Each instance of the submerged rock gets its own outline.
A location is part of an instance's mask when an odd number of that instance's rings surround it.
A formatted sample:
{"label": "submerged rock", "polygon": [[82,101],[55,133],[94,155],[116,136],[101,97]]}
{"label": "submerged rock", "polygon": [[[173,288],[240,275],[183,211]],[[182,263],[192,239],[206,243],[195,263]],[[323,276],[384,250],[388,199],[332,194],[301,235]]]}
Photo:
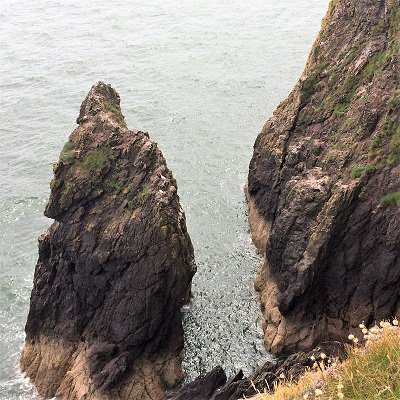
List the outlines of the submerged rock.
{"label": "submerged rock", "polygon": [[165,399],[165,390],[175,386],[183,377],[181,366],[183,343],[183,329],[180,309],[189,299],[192,278],[195,268],[192,244],[186,229],[185,216],[179,202],[176,183],[158,147],[145,132],[128,130],[121,112],[119,95],[108,85],[100,82],[93,86],[81,107],[76,128],[62,150],[59,162],[55,165],[50,198],[45,211],[46,216],[55,220],[49,229],[39,237],[39,258],[36,268],[26,331],[26,338],[21,360],[21,367],[31,379],[42,397],[65,399]]}
{"label": "submerged rock", "polygon": [[257,138],[249,170],[248,183],[249,218],[254,241],[265,260],[255,282],[260,294],[263,315],[266,348],[276,354],[310,349],[318,343],[343,339],[363,321],[367,325],[399,314],[400,310],[400,191],[400,8],[398,0],[332,0],[319,36],[313,47],[302,77],[287,99],[280,104]]}

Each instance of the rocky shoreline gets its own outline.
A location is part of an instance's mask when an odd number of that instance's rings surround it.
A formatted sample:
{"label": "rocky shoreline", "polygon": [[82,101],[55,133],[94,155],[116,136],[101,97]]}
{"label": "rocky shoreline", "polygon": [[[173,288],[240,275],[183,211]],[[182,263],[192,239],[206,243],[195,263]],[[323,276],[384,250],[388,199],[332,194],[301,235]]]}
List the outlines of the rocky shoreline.
{"label": "rocky shoreline", "polygon": [[254,284],[260,298],[266,349],[277,357],[274,362],[267,362],[248,378],[240,371],[229,380],[221,366],[177,390],[182,378],[183,335],[181,307],[190,300],[191,280],[195,272],[194,253],[177,193],[177,185],[158,147],[145,132],[128,130],[121,112],[119,95],[110,86],[100,82],[92,88],[82,105],[75,129],[55,165],[50,198],[44,214],[56,221],[39,239],[39,258],[36,268],[21,366],[44,398],[100,400],[106,399],[171,400],[232,400],[252,396],[266,388],[270,390],[285,377],[296,381],[322,355],[339,361],[346,357],[344,342],[349,334],[362,322],[367,326],[400,313],[400,125],[400,4],[395,0],[332,0],[302,76],[286,100],[280,104],[257,138],[250,164],[246,194],[251,235],[263,261]]}

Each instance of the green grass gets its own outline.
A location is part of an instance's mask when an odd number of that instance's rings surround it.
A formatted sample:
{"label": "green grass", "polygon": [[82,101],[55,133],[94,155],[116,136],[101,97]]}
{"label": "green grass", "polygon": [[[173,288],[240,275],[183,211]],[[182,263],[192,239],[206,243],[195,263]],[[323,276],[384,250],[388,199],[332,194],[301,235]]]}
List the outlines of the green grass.
{"label": "green grass", "polygon": [[376,166],[372,165],[367,165],[365,166],[358,166],[354,168],[353,169],[351,173],[351,178],[354,179],[358,179],[364,174],[369,172],[376,171]]}
{"label": "green grass", "polygon": [[125,186],[125,182],[123,181],[114,181],[111,179],[107,179],[104,183],[105,189],[111,191],[115,192],[115,194],[119,194]]}
{"label": "green grass", "polygon": [[390,112],[392,112],[398,109],[400,105],[400,92],[397,90],[392,97],[389,102],[389,108]]}
{"label": "green grass", "polygon": [[317,86],[320,81],[322,77],[322,73],[328,65],[328,63],[323,63],[318,66],[302,84],[300,91],[301,97],[301,102],[303,105],[308,102],[314,93],[316,92]]}
{"label": "green grass", "polygon": [[[374,157],[377,153],[377,150],[380,149],[386,148],[386,161],[389,166],[393,166],[397,165],[400,161],[400,124],[396,121],[392,121],[388,116],[383,125],[382,129],[379,133],[377,138],[374,139],[371,144],[371,150],[370,155]],[[385,145],[389,139],[390,141],[389,146]]]}
{"label": "green grass", "polygon": [[110,164],[110,160],[111,150],[109,147],[105,147],[103,146],[87,154],[82,164],[85,169],[89,171],[100,171],[105,166]]}
{"label": "green grass", "polygon": [[388,157],[388,164],[393,165],[397,164],[400,159],[400,124],[396,129],[392,136],[390,144],[390,153]]}
{"label": "green grass", "polygon": [[387,194],[381,198],[380,203],[384,206],[400,206],[400,192],[392,192]]}
{"label": "green grass", "polygon": [[[266,393],[257,395],[254,399],[261,400],[296,400],[309,399],[332,400],[336,399],[365,400],[379,399],[384,400],[400,400],[400,331],[396,318],[392,324],[388,322],[381,323],[381,328],[375,327],[368,330],[361,324],[368,339],[362,344],[356,343],[356,339],[351,339],[354,343],[348,354],[348,358],[342,363],[326,363],[317,355],[318,366],[311,371],[305,373],[298,383],[290,380],[283,380],[276,388],[275,392],[271,394]],[[360,338],[364,336],[364,332],[359,334]]]}
{"label": "green grass", "polygon": [[64,145],[62,150],[60,154],[60,160],[67,163],[73,162],[75,158],[74,144],[70,141],[67,141]]}
{"label": "green grass", "polygon": [[105,101],[104,107],[107,112],[111,113],[113,117],[118,123],[120,125],[125,128],[127,128],[127,126],[123,116],[121,113],[121,111],[116,108],[112,103],[107,101],[106,103]]}
{"label": "green grass", "polygon": [[76,185],[75,182],[71,181],[68,181],[64,182],[63,190],[60,197],[60,201],[61,205],[67,200],[67,198],[71,197],[73,193],[76,189]]}
{"label": "green grass", "polygon": [[339,117],[345,115],[347,113],[349,105],[347,104],[337,104],[335,108],[333,114],[335,117]]}
{"label": "green grass", "polygon": [[371,79],[376,76],[382,73],[385,67],[390,59],[392,55],[391,50],[384,50],[386,51],[379,52],[373,55],[365,67],[362,73],[362,77],[366,79]]}
{"label": "green grass", "polygon": [[384,330],[380,329],[375,341],[368,341],[366,347],[355,348],[348,359],[342,366],[334,377],[328,381],[324,391],[327,399],[330,396],[337,396],[338,390],[338,385],[344,385],[341,391],[346,399],[362,400],[367,399],[400,399],[400,334],[398,328]]}

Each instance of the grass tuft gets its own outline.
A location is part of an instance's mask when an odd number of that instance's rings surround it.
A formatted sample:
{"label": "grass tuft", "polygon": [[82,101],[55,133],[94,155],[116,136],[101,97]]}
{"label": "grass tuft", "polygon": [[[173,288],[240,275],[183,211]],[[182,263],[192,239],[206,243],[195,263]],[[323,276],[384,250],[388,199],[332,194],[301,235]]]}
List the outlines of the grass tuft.
{"label": "grass tuft", "polygon": [[64,145],[62,150],[60,154],[60,160],[66,163],[70,163],[74,161],[75,157],[74,145],[71,141],[67,141]]}
{"label": "grass tuft", "polygon": [[382,198],[380,202],[382,205],[387,206],[392,206],[392,205],[396,206],[400,206],[400,192],[391,192],[393,193],[389,193],[383,197]]}
{"label": "grass tuft", "polygon": [[362,344],[356,335],[349,335],[349,340],[352,344],[348,358],[341,363],[319,361],[316,367],[305,374],[298,383],[288,381],[278,384],[274,394],[260,393],[253,400],[303,400],[319,399],[323,400],[338,399],[365,400],[369,399],[400,400],[400,331],[398,319],[395,319],[391,322],[384,321],[368,330],[364,325],[360,324],[361,332],[359,336],[365,338]]}
{"label": "grass tuft", "polygon": [[351,178],[354,179],[358,179],[364,174],[369,172],[376,171],[376,166],[372,165],[368,165],[364,166],[358,166],[353,169],[351,173]]}

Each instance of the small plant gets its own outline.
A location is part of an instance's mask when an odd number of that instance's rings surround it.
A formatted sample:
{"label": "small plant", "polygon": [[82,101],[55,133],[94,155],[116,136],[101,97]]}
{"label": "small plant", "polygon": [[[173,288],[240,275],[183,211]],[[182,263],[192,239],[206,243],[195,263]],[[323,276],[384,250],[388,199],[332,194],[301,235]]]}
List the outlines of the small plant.
{"label": "small plant", "polygon": [[144,203],[146,199],[147,199],[150,194],[149,186],[148,183],[145,183],[142,187],[139,193],[138,192],[138,197],[141,203]]}
{"label": "small plant", "polygon": [[322,63],[316,69],[309,77],[305,79],[305,80],[302,84],[300,91],[301,95],[301,103],[304,104],[308,102],[311,97],[315,92],[318,84],[320,81],[322,77],[322,73],[328,65],[328,63]]}
{"label": "small plant", "polygon": [[372,141],[371,150],[378,150],[382,145],[382,140],[381,138],[377,138]]}
{"label": "small plant", "polygon": [[347,113],[348,109],[348,104],[338,104],[335,108],[333,114],[335,117],[339,117],[342,116]]}
{"label": "small plant", "polygon": [[123,116],[121,112],[121,110],[117,109],[115,105],[112,102],[106,101],[104,105],[105,110],[110,113],[111,113],[113,117],[117,122],[117,123],[121,125],[122,127],[127,128],[127,126]]}
{"label": "small plant", "polygon": [[385,51],[379,52],[372,56],[365,68],[363,72],[363,77],[367,79],[370,79],[377,75],[379,75],[383,71],[389,60],[391,56],[390,52],[387,50]]}
{"label": "small plant", "polygon": [[60,154],[60,160],[67,163],[72,162],[74,161],[75,157],[75,152],[74,145],[71,141],[67,141],[64,145],[62,150]]}
{"label": "small plant", "polygon": [[381,198],[380,203],[384,206],[400,206],[400,192],[391,192],[393,193],[389,193]]}
{"label": "small plant", "polygon": [[364,166],[358,166],[353,169],[351,173],[351,178],[354,179],[358,179],[364,174],[369,172],[376,171],[376,166],[372,165],[368,165]]}
{"label": "small plant", "polygon": [[400,126],[397,126],[395,131],[393,132],[390,144],[390,153],[387,160],[389,165],[396,165],[400,159]]}
{"label": "small plant", "polygon": [[389,108],[391,112],[392,112],[399,108],[400,104],[400,92],[398,91],[397,90],[391,99],[390,98],[389,104]]}
{"label": "small plant", "polygon": [[125,185],[125,182],[123,181],[117,180],[115,181],[111,179],[106,179],[108,180],[104,181],[104,186],[106,190],[115,192],[115,194],[119,194],[121,192]]}

